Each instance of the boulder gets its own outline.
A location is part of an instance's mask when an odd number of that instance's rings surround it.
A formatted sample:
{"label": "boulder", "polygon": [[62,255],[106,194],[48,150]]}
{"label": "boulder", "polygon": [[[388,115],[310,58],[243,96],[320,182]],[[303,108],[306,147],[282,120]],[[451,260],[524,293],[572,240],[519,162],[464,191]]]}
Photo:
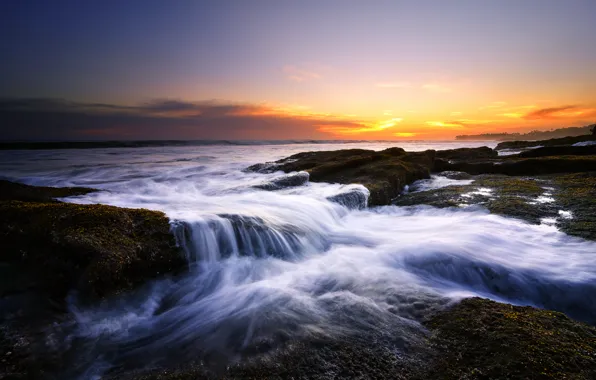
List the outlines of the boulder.
{"label": "boulder", "polygon": [[[266,166],[286,172],[305,171],[309,173],[311,182],[323,182],[347,184],[362,184],[370,191],[369,206],[386,205],[401,192],[404,186],[417,180],[429,178],[433,166],[435,151],[417,152],[406,152],[400,148],[391,148],[378,152],[369,150],[357,149],[300,153]],[[250,167],[257,171],[263,170],[263,165]]]}
{"label": "boulder", "polygon": [[293,173],[283,176],[274,179],[268,182],[258,185],[254,186],[254,188],[271,191],[294,187],[301,186],[307,183],[309,179],[309,173],[304,171],[300,171],[302,172]]}
{"label": "boulder", "polygon": [[71,293],[82,303],[89,303],[133,289],[155,278],[185,270],[187,262],[176,246],[176,242],[170,231],[169,220],[163,213],[141,209],[128,209],[102,205],[83,205],[59,202],[54,198],[86,194],[96,190],[81,188],[65,188],[35,187],[3,181],[0,187],[0,284],[0,355],[4,355],[0,367],[0,378],[54,378],[49,373],[58,372],[70,365],[52,345],[52,332],[67,315],[67,299]]}
{"label": "boulder", "polygon": [[354,189],[349,191],[332,196],[327,197],[328,200],[342,205],[350,209],[362,209],[367,207],[367,203],[369,194],[359,189]]}
{"label": "boulder", "polygon": [[437,314],[425,323],[431,332],[429,343],[437,349],[434,359],[429,361],[424,371],[413,378],[418,379],[588,379],[596,379],[596,328],[570,319],[562,313],[530,307],[515,306],[478,298],[471,298]]}
{"label": "boulder", "polygon": [[590,141],[596,140],[596,135],[583,135],[579,136],[572,136],[568,137],[545,140],[531,141],[510,141],[502,142],[497,145],[495,149],[497,150],[510,149],[517,149],[540,146],[550,146],[567,145],[571,145],[579,142]]}

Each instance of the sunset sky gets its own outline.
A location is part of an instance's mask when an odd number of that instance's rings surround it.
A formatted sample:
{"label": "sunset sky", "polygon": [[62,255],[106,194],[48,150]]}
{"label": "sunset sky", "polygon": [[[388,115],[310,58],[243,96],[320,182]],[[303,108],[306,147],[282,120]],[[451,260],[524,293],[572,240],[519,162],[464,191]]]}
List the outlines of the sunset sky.
{"label": "sunset sky", "polygon": [[348,0],[138,1],[47,1],[9,0],[0,2],[0,127],[3,139],[58,139],[81,140],[112,139],[448,139],[457,135],[586,125],[596,121],[596,0],[470,0],[352,1]]}

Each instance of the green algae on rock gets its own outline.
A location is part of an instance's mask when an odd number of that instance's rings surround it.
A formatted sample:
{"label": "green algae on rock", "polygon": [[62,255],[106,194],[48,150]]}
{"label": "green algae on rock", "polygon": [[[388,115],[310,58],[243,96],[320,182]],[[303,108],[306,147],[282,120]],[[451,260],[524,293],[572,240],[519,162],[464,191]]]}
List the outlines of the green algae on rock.
{"label": "green algae on rock", "polygon": [[566,145],[570,145],[581,142],[590,141],[596,141],[596,135],[582,135],[580,136],[576,136],[560,138],[546,140],[528,141],[510,141],[502,142],[497,145],[495,149],[497,150],[510,149],[516,149],[532,147],[539,146],[551,146]]}
{"label": "green algae on rock", "polygon": [[102,205],[82,205],[63,203],[43,203],[9,201],[0,203],[0,212],[3,216],[0,226],[3,250],[0,260],[14,266],[24,273],[35,273],[36,288],[59,299],[64,297],[69,290],[78,290],[83,298],[103,297],[129,289],[161,274],[176,271],[185,265],[184,257],[177,250],[173,236],[169,231],[169,222],[163,213],[140,209],[125,209]]}
{"label": "green algae on rock", "polygon": [[49,374],[66,364],[58,353],[44,346],[53,325],[65,317],[67,294],[74,290],[81,302],[91,302],[129,290],[159,276],[184,270],[187,261],[177,248],[166,216],[160,212],[141,209],[128,209],[102,205],[83,205],[58,202],[55,198],[86,194],[97,190],[82,188],[65,188],[35,187],[0,180],[0,240],[2,247],[0,255],[0,296],[4,302],[0,320],[0,353],[3,359],[0,365],[0,377],[17,378],[56,378]]}
{"label": "green algae on rock", "polygon": [[511,156],[501,157],[497,159],[465,161],[445,160],[439,159],[435,160],[435,171],[439,172],[444,171],[462,171],[471,174],[502,174],[514,176],[540,175],[562,173],[571,173],[591,171],[596,171],[596,155],[569,155],[565,156],[552,156],[525,158],[516,156]]}
{"label": "green algae on rock", "polygon": [[369,205],[374,206],[387,204],[401,192],[404,186],[416,180],[429,178],[434,162],[434,151],[418,152],[406,152],[400,148],[390,148],[379,152],[368,150],[356,149],[300,153],[278,161],[268,166],[262,164],[252,166],[247,170],[258,171],[273,171],[280,170],[285,172],[304,171],[309,172],[311,182],[326,182],[347,184],[358,183],[367,187],[370,192]]}
{"label": "green algae on rock", "polygon": [[429,368],[415,378],[420,379],[591,379],[596,378],[596,328],[570,319],[562,313],[530,307],[515,306],[478,298],[465,299],[451,308],[437,314],[425,323],[432,333],[428,341],[436,351],[436,357],[430,364]]}
{"label": "green algae on rock", "polygon": [[562,219],[559,226],[565,232],[569,234],[582,237],[587,239],[596,240],[596,172],[582,173],[570,174],[556,177],[552,180],[557,189],[555,196],[557,203],[561,204],[561,209],[570,213],[570,215]]}
{"label": "green algae on rock", "polygon": [[4,180],[0,180],[0,201],[13,200],[39,202],[55,202],[57,198],[62,198],[66,197],[84,195],[89,193],[99,191],[95,189],[80,187],[46,187],[25,185]]}

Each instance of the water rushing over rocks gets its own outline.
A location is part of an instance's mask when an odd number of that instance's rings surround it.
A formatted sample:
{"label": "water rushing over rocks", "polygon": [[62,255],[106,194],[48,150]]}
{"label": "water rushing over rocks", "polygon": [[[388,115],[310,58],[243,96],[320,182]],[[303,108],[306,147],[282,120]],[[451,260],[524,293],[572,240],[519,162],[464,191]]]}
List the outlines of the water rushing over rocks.
{"label": "water rushing over rocks", "polygon": [[[73,295],[69,308],[75,320],[63,328],[65,338],[58,344],[72,350],[77,363],[71,375],[89,379],[110,371],[201,359],[216,367],[248,356],[267,353],[292,341],[324,339],[377,339],[392,350],[405,356],[426,334],[420,323],[429,314],[455,300],[474,295],[507,302],[559,310],[584,321],[596,322],[596,243],[568,236],[549,225],[531,225],[519,220],[492,215],[482,208],[440,209],[424,206],[363,208],[369,193],[364,186],[301,182],[280,187],[281,173],[254,173],[243,171],[248,165],[278,159],[300,151],[347,148],[343,146],[260,147],[247,163],[249,147],[182,147],[68,151],[41,151],[15,157],[9,168],[2,166],[3,176],[31,184],[63,186],[90,186],[105,190],[64,200],[77,203],[98,203],[135,208],[140,207],[164,211],[171,219],[171,229],[191,269],[179,277],[157,280],[136,291],[90,307],[81,305]],[[460,180],[434,179],[418,184],[419,188],[437,188]],[[429,146],[403,146],[407,150],[425,149]],[[364,148],[383,149],[388,145],[378,144]],[[262,188],[264,184],[276,184],[274,189]],[[452,148],[444,144],[433,148]]]}

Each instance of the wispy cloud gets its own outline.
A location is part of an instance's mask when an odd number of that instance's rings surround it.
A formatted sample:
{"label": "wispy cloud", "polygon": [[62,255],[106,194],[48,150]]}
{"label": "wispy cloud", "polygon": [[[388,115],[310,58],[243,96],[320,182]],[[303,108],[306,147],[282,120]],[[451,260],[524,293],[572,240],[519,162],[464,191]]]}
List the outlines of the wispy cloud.
{"label": "wispy cloud", "polygon": [[426,83],[428,84],[423,84],[421,87],[422,89],[433,93],[448,93],[452,92],[452,89],[446,86],[440,84],[434,83]]}
{"label": "wispy cloud", "polygon": [[455,121],[427,121],[426,124],[433,127],[437,127],[446,128],[444,127],[451,128],[462,128],[466,126],[462,123]]}
{"label": "wispy cloud", "polygon": [[399,132],[392,134],[397,137],[413,137],[417,135],[416,133],[410,132]]}
{"label": "wispy cloud", "polygon": [[285,74],[286,78],[292,81],[298,82],[302,82],[310,80],[317,80],[323,78],[323,71],[327,71],[324,66],[311,64],[306,64],[304,65],[287,65],[282,68],[283,73]]}
{"label": "wispy cloud", "polygon": [[582,107],[578,105],[564,105],[564,106],[544,108],[532,111],[522,116],[525,120],[550,119],[568,118],[583,117],[589,117],[596,116],[596,108],[592,108]]}
{"label": "wispy cloud", "polygon": [[393,127],[404,120],[401,118],[393,118],[386,120],[370,123],[364,123],[357,125],[340,125],[336,123],[331,123],[323,124],[319,125],[319,131],[327,133],[331,133],[337,135],[349,135],[367,133],[380,132]]}
{"label": "wispy cloud", "polygon": [[452,116],[460,116],[464,113],[459,111],[458,111],[454,111],[449,114]]}
{"label": "wispy cloud", "polygon": [[495,122],[495,120],[473,119],[456,119],[458,120],[440,121],[427,121],[426,124],[430,126],[435,127],[455,129],[461,129],[472,126],[479,125],[489,124]]}
{"label": "wispy cloud", "polygon": [[190,102],[178,100],[155,100],[143,104],[130,106],[92,103],[79,103],[53,99],[0,99],[0,140],[13,140],[47,139],[56,140],[123,139],[301,139],[330,138],[331,131],[326,133],[319,126],[330,124],[339,126],[346,131],[368,131],[372,126],[355,118],[311,112],[303,107],[294,109],[263,104],[239,104],[217,101]]}

